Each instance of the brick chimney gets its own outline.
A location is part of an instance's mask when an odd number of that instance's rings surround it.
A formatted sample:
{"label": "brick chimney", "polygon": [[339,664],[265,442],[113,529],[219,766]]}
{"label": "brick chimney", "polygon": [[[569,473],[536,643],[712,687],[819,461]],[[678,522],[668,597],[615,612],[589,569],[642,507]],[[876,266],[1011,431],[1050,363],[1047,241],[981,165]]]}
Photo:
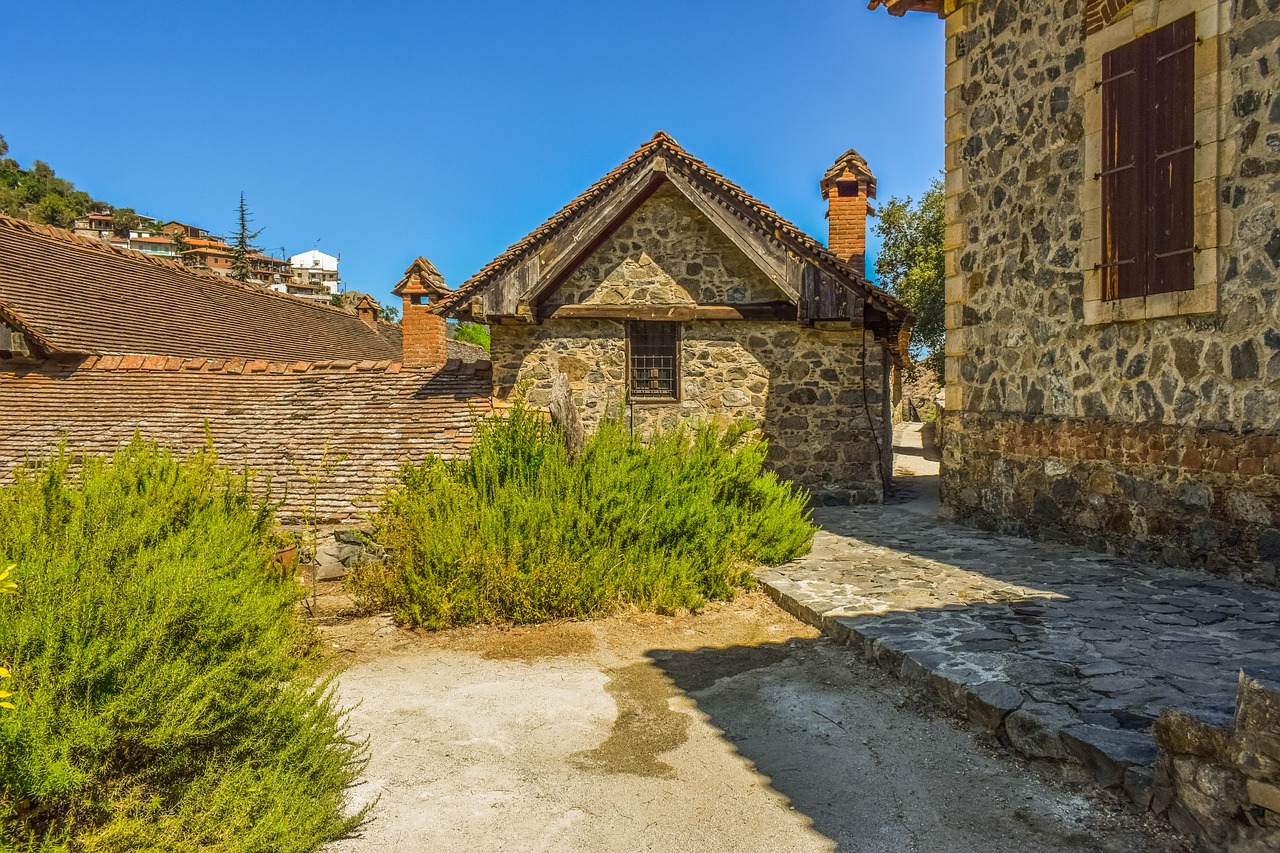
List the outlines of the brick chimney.
{"label": "brick chimney", "polygon": [[419,257],[409,268],[401,282],[392,290],[394,294],[402,297],[402,364],[406,367],[430,367],[442,365],[447,360],[446,347],[446,322],[444,317],[434,311],[434,304],[450,292],[441,274],[427,259]]}
{"label": "brick chimney", "polygon": [[376,331],[377,327],[379,308],[378,303],[366,294],[356,306],[356,313],[360,320],[371,329]]}
{"label": "brick chimney", "polygon": [[861,275],[866,276],[866,220],[871,211],[870,200],[876,198],[876,179],[863,158],[851,148],[842,155],[825,174],[820,184],[822,196],[828,203],[829,236],[828,247],[835,254],[852,265]]}

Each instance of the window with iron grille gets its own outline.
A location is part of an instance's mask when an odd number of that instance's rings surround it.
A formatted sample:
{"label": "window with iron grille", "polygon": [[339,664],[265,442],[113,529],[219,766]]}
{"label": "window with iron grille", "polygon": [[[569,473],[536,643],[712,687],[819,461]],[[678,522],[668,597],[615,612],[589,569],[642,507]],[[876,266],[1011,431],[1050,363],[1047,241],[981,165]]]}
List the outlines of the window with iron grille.
{"label": "window with iron grille", "polygon": [[1119,299],[1192,289],[1194,260],[1193,189],[1196,141],[1194,130],[1194,73],[1195,15],[1189,15],[1103,55],[1102,97],[1103,101],[1102,179],[1103,299]]}
{"label": "window with iron grille", "polygon": [[629,359],[629,390],[631,398],[642,400],[678,400],[679,371],[680,323],[673,322],[629,321],[627,328]]}

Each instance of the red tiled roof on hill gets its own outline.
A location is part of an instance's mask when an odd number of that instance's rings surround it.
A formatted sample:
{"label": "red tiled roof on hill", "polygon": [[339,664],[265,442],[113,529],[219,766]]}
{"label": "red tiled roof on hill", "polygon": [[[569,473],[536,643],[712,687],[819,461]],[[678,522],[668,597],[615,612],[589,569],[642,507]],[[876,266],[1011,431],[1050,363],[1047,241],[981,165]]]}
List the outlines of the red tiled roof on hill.
{"label": "red tiled roof on hill", "polygon": [[0,316],[31,338],[47,354],[175,356],[292,362],[348,361],[399,361],[399,342],[370,328],[353,314],[185,266],[172,260],[112,246],[58,229],[0,216]]}

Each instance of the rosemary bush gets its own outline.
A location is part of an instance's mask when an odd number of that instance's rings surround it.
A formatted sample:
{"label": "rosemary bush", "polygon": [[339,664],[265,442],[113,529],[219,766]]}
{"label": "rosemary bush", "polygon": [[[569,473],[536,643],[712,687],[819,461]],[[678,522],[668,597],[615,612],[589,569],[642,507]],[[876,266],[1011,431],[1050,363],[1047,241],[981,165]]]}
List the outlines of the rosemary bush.
{"label": "rosemary bush", "polygon": [[767,446],[744,423],[722,431],[712,426],[668,432],[641,444],[618,422],[606,421],[588,440],[578,459],[570,458],[556,429],[520,402],[506,415],[480,421],[470,458],[452,461],[433,459],[404,468],[376,518],[378,540],[390,549],[389,564],[361,566],[349,579],[354,592],[370,606],[390,609],[401,623],[436,629],[479,622],[528,623],[601,614],[626,606],[665,612],[699,608],[708,598],[725,599],[750,582],[752,567],[784,562],[808,550],[814,532],[805,510],[806,496],[762,469]]}
{"label": "rosemary bush", "polygon": [[294,580],[270,572],[272,510],[254,501],[247,479],[220,470],[211,451],[181,459],[137,439],[112,457],[72,460],[62,451],[0,491],[0,565],[18,564],[19,595],[0,597],[0,663],[11,671],[14,709],[0,715],[0,848],[155,851],[305,851],[342,834],[352,823],[343,816],[344,791],[360,768],[361,749],[348,741],[319,664],[307,656],[314,638],[293,607],[300,593]]}

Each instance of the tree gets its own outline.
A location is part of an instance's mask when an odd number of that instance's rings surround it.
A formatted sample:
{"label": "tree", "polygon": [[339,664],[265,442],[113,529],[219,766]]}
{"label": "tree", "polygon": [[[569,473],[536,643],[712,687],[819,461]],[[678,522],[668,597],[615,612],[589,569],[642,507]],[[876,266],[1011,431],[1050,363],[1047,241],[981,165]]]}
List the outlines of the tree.
{"label": "tree", "polygon": [[262,229],[249,231],[249,223],[253,221],[246,205],[244,193],[241,192],[238,210],[238,227],[232,249],[231,277],[239,281],[246,282],[254,276],[250,258],[261,250],[251,242],[262,233]]}
{"label": "tree", "polygon": [[945,217],[943,183],[936,177],[917,204],[910,196],[891,199],[881,210],[874,229],[884,242],[875,265],[878,281],[916,315],[910,343],[914,357],[925,359],[940,376],[945,330],[945,274],[943,256]]}
{"label": "tree", "polygon": [[379,308],[378,315],[379,319],[388,323],[396,323],[399,319],[399,310],[393,305],[384,305]]}
{"label": "tree", "polygon": [[0,134],[0,157],[4,157],[8,152],[8,144],[5,140],[2,134]]}
{"label": "tree", "polygon": [[480,346],[487,351],[490,350],[491,342],[490,333],[488,327],[482,324],[467,322],[459,322],[454,329],[453,339],[459,341],[474,344]]}
{"label": "tree", "polygon": [[175,251],[179,259],[185,264],[188,261],[184,254],[192,248],[186,237],[185,233],[180,229],[176,229],[171,235],[171,240]]}
{"label": "tree", "polygon": [[43,195],[31,209],[29,215],[33,221],[51,225],[61,228],[66,228],[72,225],[77,214],[62,195],[54,194]]}
{"label": "tree", "polygon": [[111,216],[111,225],[113,233],[119,237],[127,238],[132,230],[136,229],[142,220],[133,208],[122,208],[113,208]]}

